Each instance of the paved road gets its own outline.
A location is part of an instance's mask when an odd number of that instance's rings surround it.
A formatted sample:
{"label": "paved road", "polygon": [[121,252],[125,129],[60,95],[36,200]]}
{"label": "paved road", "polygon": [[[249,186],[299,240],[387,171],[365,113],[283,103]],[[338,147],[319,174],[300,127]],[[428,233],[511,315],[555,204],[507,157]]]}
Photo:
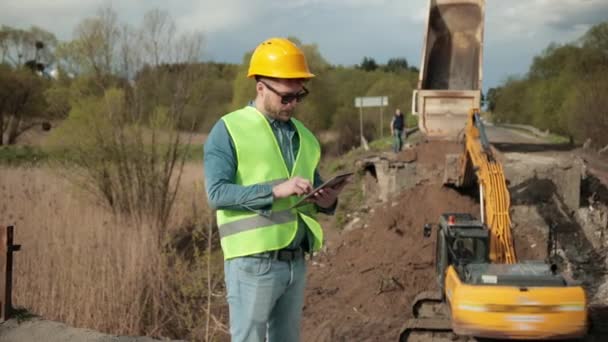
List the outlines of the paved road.
{"label": "paved road", "polygon": [[547,143],[544,139],[537,137],[530,133],[524,132],[519,130],[496,126],[485,124],[486,132],[491,143],[510,143],[533,144],[542,144]]}

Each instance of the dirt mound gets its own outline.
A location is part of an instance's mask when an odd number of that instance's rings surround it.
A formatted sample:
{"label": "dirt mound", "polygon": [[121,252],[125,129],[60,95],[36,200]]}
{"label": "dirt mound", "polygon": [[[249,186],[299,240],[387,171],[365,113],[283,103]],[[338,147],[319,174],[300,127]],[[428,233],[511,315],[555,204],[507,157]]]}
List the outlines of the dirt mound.
{"label": "dirt mound", "polygon": [[[379,341],[396,340],[402,325],[411,315],[410,302],[420,291],[436,289],[436,281],[433,267],[434,239],[423,239],[422,228],[425,223],[436,223],[441,213],[450,211],[470,213],[478,217],[479,207],[475,200],[449,188],[443,188],[439,180],[430,184],[422,184],[401,193],[381,206],[372,209],[356,230],[328,233],[327,249],[311,263],[304,310],[303,341],[332,341],[353,340]],[[435,143],[435,148],[430,144],[421,144],[416,151],[418,163],[442,168],[445,151],[453,149],[452,145]]]}
{"label": "dirt mound", "polygon": [[[433,142],[424,142],[415,146],[412,150],[416,152],[416,159],[417,163],[427,168],[438,167],[443,171],[445,163],[445,156],[448,154],[457,154],[463,152],[463,146],[461,143],[455,142],[431,141]],[[406,159],[410,152],[406,149],[397,156],[397,160]]]}
{"label": "dirt mound", "polygon": [[[367,175],[363,184],[364,204],[360,211],[347,216],[350,220],[342,231],[330,228],[326,229],[326,249],[310,263],[302,330],[303,341],[396,341],[402,326],[411,315],[411,302],[419,292],[437,289],[434,265],[434,239],[423,239],[422,228],[425,223],[435,223],[442,212],[464,212],[479,217],[479,206],[476,198],[442,186],[442,181],[446,154],[462,153],[462,145],[457,143],[429,142],[420,144],[399,154],[385,154],[379,165],[388,164],[388,175],[396,178],[413,177],[412,187],[393,188],[387,201],[381,202],[370,187],[400,184],[395,181],[382,183],[378,169],[375,175]],[[541,181],[534,179],[523,187],[509,189],[516,194],[511,209],[512,229],[517,255],[520,260],[546,260],[549,255],[549,228],[552,224],[554,232],[560,232],[555,239],[556,253],[565,260],[563,270],[576,279],[581,278],[589,294],[602,293],[608,288],[603,281],[606,267],[600,261],[595,270],[590,270],[595,260],[604,260],[605,256],[595,252],[593,247],[603,246],[605,224],[576,223],[571,215],[564,211],[558,196],[550,195],[539,198]],[[583,185],[583,196],[589,198],[585,204],[589,221],[605,222],[604,211],[598,209],[603,196],[603,190],[589,182]],[[591,312],[592,331],[608,330],[604,325],[605,305]],[[533,177],[535,168],[524,168],[520,171],[524,177]],[[389,174],[398,164],[402,164],[400,173]],[[591,340],[597,336],[602,340],[605,336],[591,333]]]}

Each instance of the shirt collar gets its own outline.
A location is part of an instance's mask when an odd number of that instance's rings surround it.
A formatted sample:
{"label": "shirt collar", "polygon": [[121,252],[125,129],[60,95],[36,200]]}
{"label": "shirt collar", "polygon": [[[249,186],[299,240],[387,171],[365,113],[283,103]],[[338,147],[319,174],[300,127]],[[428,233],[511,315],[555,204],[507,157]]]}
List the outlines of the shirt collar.
{"label": "shirt collar", "polygon": [[[286,127],[291,130],[293,126],[291,119],[287,122],[284,122],[271,117],[264,113],[262,113],[266,119],[267,119],[271,126],[278,127]],[[255,102],[254,100],[250,100],[248,104],[248,106],[254,107],[255,109]]]}

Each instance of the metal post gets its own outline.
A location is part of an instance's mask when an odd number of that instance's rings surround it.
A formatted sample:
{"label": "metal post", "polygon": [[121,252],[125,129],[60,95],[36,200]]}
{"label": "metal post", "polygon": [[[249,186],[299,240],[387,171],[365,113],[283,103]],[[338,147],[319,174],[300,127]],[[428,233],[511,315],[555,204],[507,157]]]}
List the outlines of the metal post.
{"label": "metal post", "polygon": [[13,252],[20,250],[21,245],[13,245],[14,233],[14,226],[3,227],[0,227],[0,294],[4,294],[0,299],[0,320],[4,321],[10,318],[12,307],[12,276]]}
{"label": "metal post", "polygon": [[382,99],[380,109],[380,124],[381,138],[385,137],[384,136],[383,133],[384,129],[383,118],[383,97]]}
{"label": "metal post", "polygon": [[363,130],[363,114],[362,107],[358,107],[360,108],[360,146],[362,146],[364,145]]}

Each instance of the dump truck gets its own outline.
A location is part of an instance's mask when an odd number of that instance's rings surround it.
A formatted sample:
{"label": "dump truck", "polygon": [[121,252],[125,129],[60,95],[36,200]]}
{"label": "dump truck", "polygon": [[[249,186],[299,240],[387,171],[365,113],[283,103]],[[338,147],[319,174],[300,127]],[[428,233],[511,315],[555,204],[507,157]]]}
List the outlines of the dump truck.
{"label": "dump truck", "polygon": [[[540,261],[518,262],[511,233],[510,198],[502,166],[488,140],[478,109],[472,109],[469,113],[464,136],[464,152],[460,154],[455,167],[447,167],[444,179],[457,187],[478,186],[481,211],[481,221],[465,213],[448,213],[441,216],[437,226],[435,266],[439,290],[419,294],[412,305],[413,318],[406,322],[400,334],[400,341],[410,341],[410,337],[431,334],[454,333],[458,335],[489,338],[542,339],[580,338],[587,333],[587,298],[581,284],[558,272],[556,266]],[[433,225],[424,225],[424,237],[430,237]]]}
{"label": "dump truck", "polygon": [[412,96],[412,114],[419,116],[418,123],[420,131],[429,139],[446,140],[456,140],[462,133],[470,109],[480,107],[482,81],[483,37],[485,0],[430,0],[426,24],[418,82]]}

